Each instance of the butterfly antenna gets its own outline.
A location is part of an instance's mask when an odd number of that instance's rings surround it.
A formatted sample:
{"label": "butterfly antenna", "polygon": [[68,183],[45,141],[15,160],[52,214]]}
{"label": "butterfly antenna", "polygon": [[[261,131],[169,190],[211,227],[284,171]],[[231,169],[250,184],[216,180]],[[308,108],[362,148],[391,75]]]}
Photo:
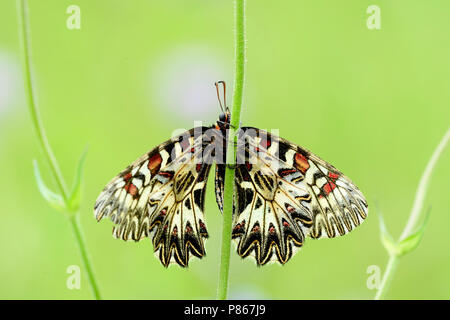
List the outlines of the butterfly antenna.
{"label": "butterfly antenna", "polygon": [[219,103],[221,109],[224,114],[225,112],[220,96],[219,89],[219,84],[222,84],[223,88],[224,104],[226,108],[226,86],[224,81],[217,81],[219,82],[215,82],[215,84],[217,96]]}
{"label": "butterfly antenna", "polygon": [[219,84],[220,82],[223,86],[223,96],[225,109],[228,109],[226,101],[226,85],[225,81],[219,81]]}

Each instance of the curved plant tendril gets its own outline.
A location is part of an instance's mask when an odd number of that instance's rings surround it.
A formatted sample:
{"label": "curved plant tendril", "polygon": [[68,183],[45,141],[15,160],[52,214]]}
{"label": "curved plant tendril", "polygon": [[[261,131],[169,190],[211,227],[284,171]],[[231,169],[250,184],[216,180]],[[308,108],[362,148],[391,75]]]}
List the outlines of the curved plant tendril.
{"label": "curved plant tendril", "polygon": [[[394,241],[393,237],[389,234],[384,223],[381,213],[378,212],[380,220],[380,231],[381,240],[389,255],[389,259],[382,280],[381,284],[374,299],[378,300],[384,297],[388,289],[400,259],[404,255],[411,252],[417,248],[423,236],[429,217],[429,209],[424,218],[420,217],[423,210],[423,205],[432,172],[440,156],[450,139],[450,128],[446,133],[435,150],[426,167],[423,173],[418,186],[410,215],[406,225],[398,241]],[[422,218],[422,223],[418,222]]]}
{"label": "curved plant tendril", "polygon": [[26,0],[17,0],[18,20],[19,35],[21,46],[24,84],[27,103],[32,122],[34,126],[37,137],[57,185],[59,193],[52,191],[44,182],[36,160],[33,163],[35,176],[39,191],[46,201],[55,209],[66,214],[75,237],[75,239],[80,251],[80,255],[87,273],[89,282],[95,298],[100,300],[100,294],[93,270],[87,250],[81,226],[78,220],[78,210],[81,198],[82,173],[86,152],[84,152],[79,161],[76,172],[73,185],[70,192],[68,189],[46,135],[36,102],[30,67],[31,63],[30,34],[28,18],[28,5]]}

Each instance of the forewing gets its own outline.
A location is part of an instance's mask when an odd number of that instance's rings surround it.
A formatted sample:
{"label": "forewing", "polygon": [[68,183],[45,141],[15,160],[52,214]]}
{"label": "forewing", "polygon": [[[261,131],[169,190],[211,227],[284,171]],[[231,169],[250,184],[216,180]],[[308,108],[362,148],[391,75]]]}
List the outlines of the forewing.
{"label": "forewing", "polygon": [[141,157],[123,171],[108,184],[97,199],[93,213],[98,221],[108,216],[115,225],[113,232],[114,237],[126,240],[133,240],[137,241],[144,237],[153,236],[152,240],[155,250],[164,266],[174,261],[183,266],[187,266],[190,253],[200,258],[205,254],[203,238],[208,238],[204,215],[204,199],[207,179],[210,167],[210,161],[205,161],[210,155],[204,154],[208,141],[203,140],[203,132],[208,128],[195,128],[162,144]]}

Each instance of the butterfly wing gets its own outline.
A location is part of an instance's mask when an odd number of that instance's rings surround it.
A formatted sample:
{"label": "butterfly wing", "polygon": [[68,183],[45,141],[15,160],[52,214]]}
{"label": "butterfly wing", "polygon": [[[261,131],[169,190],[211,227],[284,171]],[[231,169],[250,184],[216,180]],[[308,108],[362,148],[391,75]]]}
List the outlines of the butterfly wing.
{"label": "butterfly wing", "polygon": [[124,170],[107,185],[98,197],[94,209],[94,215],[98,221],[108,216],[115,225],[113,229],[113,236],[125,240],[133,240],[138,241],[142,238],[153,236],[152,240],[155,252],[159,253],[159,257],[163,265],[167,267],[173,260],[182,266],[187,266],[190,253],[200,258],[205,254],[203,238],[208,238],[204,215],[204,199],[207,180],[211,162],[205,161],[211,154],[205,154],[207,141],[203,137],[203,133],[207,128],[195,128],[162,144],[141,157]]}
{"label": "butterfly wing", "polygon": [[[345,176],[335,168],[310,152],[283,139],[275,136],[265,131],[245,126],[242,130],[238,145],[237,164],[235,176],[236,190],[234,201],[233,226],[233,238],[239,240],[237,251],[240,256],[245,257],[249,255],[255,256],[257,263],[262,264],[276,260],[284,265],[303,243],[306,235],[316,238],[338,236],[350,232],[364,220],[367,214],[367,204],[364,197],[357,187]],[[220,164],[216,168],[216,194],[219,206],[222,210],[223,188],[225,166]]]}

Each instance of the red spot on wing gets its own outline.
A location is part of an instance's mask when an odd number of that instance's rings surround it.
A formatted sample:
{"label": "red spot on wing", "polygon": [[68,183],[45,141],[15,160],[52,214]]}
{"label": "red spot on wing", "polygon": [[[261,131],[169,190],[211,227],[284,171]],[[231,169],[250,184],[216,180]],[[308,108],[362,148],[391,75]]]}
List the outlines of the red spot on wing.
{"label": "red spot on wing", "polygon": [[190,144],[190,143],[189,139],[184,138],[179,142],[183,152],[189,148]]}
{"label": "red spot on wing", "polygon": [[334,182],[330,182],[326,183],[323,187],[323,190],[327,196],[330,192],[336,188],[336,186]]}
{"label": "red spot on wing", "polygon": [[199,172],[200,172],[200,171],[202,168],[202,164],[200,163],[196,165],[196,171]]}
{"label": "red spot on wing", "polygon": [[285,169],[279,172],[279,173],[281,177],[284,177],[291,174],[296,172],[296,170],[294,169]]}
{"label": "red spot on wing", "polygon": [[200,218],[199,220],[199,233],[202,235],[207,237],[208,235],[205,224],[204,223]]}
{"label": "red spot on wing", "polygon": [[270,226],[269,229],[269,234],[273,235],[274,233],[275,235],[275,227],[274,226]]}
{"label": "red spot on wing", "polygon": [[150,157],[148,164],[148,168],[153,176],[155,173],[159,171],[161,165],[162,159],[160,154],[158,153],[156,153],[156,154]]}
{"label": "red spot on wing", "polygon": [[138,193],[138,188],[133,184],[131,184],[130,187],[129,192],[132,196],[136,196]]}
{"label": "red spot on wing", "polygon": [[288,222],[284,221],[283,224],[284,227],[289,227],[290,225]]}
{"label": "red spot on wing", "polygon": [[131,179],[132,175],[129,171],[128,173],[123,176],[124,181],[127,182]]}
{"label": "red spot on wing", "polygon": [[339,177],[339,174],[335,173],[330,171],[328,174],[329,178],[330,178],[334,181],[333,182]]}
{"label": "red spot on wing", "polygon": [[295,164],[294,162],[295,167],[299,170],[304,174],[306,173],[310,166],[306,157],[303,155],[299,153],[296,153],[294,158]]}
{"label": "red spot on wing", "polygon": [[245,227],[245,220],[243,221],[239,224],[236,224],[233,230],[235,232],[239,232],[239,231],[244,229]]}
{"label": "red spot on wing", "polygon": [[132,183],[127,183],[124,188],[127,192],[135,198],[138,194],[138,188]]}
{"label": "red spot on wing", "polygon": [[247,170],[250,171],[252,170],[252,164],[251,164],[248,162],[246,162],[245,165]]}
{"label": "red spot on wing", "polygon": [[266,136],[267,137],[262,137],[260,142],[260,146],[266,149],[270,147],[271,145],[271,140],[266,138],[268,137]]}
{"label": "red spot on wing", "polygon": [[173,173],[172,172],[164,171],[160,171],[159,174],[160,175],[164,177],[169,178],[169,179],[173,177]]}
{"label": "red spot on wing", "polygon": [[260,152],[261,150],[266,151],[271,145],[271,140],[266,138],[268,137],[266,136],[262,136],[259,143],[259,146],[254,149],[258,152]]}
{"label": "red spot on wing", "polygon": [[294,207],[287,203],[285,203],[285,207],[289,213],[292,213],[296,211],[296,209]]}

